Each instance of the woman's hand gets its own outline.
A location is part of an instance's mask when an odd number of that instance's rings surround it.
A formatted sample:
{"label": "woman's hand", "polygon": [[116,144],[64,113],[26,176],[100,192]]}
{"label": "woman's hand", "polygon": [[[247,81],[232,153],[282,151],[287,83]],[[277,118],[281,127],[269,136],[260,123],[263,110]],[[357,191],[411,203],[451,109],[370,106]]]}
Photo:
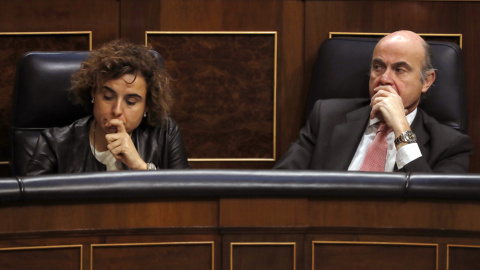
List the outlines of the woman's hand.
{"label": "woman's hand", "polygon": [[146,170],[148,167],[147,163],[141,158],[131,139],[130,135],[126,131],[125,127],[122,121],[118,119],[113,119],[106,125],[107,127],[114,126],[117,128],[117,132],[108,134],[107,133],[105,137],[107,141],[107,147],[116,159],[120,161],[129,167],[134,170]]}

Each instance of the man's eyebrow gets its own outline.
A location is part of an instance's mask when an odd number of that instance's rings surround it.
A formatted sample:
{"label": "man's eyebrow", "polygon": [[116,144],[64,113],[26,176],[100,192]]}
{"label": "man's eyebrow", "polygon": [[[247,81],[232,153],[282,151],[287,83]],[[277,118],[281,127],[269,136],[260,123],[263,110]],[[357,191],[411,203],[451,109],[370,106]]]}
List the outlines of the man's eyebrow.
{"label": "man's eyebrow", "polygon": [[409,70],[412,70],[411,64],[410,66],[406,61],[400,61],[395,63],[391,66],[396,67],[404,67]]}
{"label": "man's eyebrow", "polygon": [[375,58],[372,60],[372,64],[381,64],[385,65],[385,62],[380,58]]}

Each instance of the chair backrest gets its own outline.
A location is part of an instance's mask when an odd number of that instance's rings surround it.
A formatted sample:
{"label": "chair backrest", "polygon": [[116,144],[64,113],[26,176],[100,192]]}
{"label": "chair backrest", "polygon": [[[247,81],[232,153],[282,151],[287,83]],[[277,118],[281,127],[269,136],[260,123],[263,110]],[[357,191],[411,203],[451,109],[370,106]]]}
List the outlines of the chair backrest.
{"label": "chair backrest", "polygon": [[[71,85],[70,80],[72,73],[79,69],[81,64],[89,55],[88,51],[67,51],[63,52],[28,52],[20,58],[17,65],[14,93],[14,101],[12,114],[11,131],[12,148],[11,153],[11,166],[13,175],[24,175],[26,171],[26,166],[35,148],[39,133],[46,128],[66,126],[76,120],[89,114],[80,106],[72,104],[68,97],[68,90]],[[158,60],[159,65],[163,67],[163,60],[157,52],[151,51]]]}
{"label": "chair backrest", "polygon": [[[311,111],[316,100],[334,98],[350,98],[369,97],[368,89],[370,64],[374,49],[379,39],[351,37],[337,37],[325,41],[320,47],[312,79],[306,106],[307,114]],[[426,98],[421,101],[420,107],[428,114],[440,122],[463,132],[467,131],[467,113],[465,83],[462,55],[462,51],[458,45],[449,42],[427,41],[431,48],[433,65],[436,70],[436,79],[433,85],[427,92]]]}

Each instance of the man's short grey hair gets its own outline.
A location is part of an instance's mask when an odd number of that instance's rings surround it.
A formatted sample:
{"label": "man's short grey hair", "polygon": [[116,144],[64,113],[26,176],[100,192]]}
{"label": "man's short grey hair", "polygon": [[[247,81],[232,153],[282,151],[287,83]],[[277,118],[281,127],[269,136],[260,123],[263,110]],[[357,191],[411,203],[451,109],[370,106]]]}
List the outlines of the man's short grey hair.
{"label": "man's short grey hair", "polygon": [[422,84],[425,83],[426,76],[432,71],[435,71],[434,67],[433,69],[432,59],[431,48],[429,44],[425,42],[423,46],[424,48],[425,53],[424,57],[424,61],[421,72],[420,76],[420,80]]}

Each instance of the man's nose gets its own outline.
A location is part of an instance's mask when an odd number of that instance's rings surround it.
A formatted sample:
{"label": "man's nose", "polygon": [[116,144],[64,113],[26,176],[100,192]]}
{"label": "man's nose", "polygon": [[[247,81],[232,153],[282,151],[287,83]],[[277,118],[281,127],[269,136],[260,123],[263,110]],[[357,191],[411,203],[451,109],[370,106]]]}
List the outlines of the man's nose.
{"label": "man's nose", "polygon": [[393,84],[393,80],[391,76],[390,77],[390,73],[388,69],[384,74],[383,73],[380,79],[381,84],[384,85],[391,85]]}

